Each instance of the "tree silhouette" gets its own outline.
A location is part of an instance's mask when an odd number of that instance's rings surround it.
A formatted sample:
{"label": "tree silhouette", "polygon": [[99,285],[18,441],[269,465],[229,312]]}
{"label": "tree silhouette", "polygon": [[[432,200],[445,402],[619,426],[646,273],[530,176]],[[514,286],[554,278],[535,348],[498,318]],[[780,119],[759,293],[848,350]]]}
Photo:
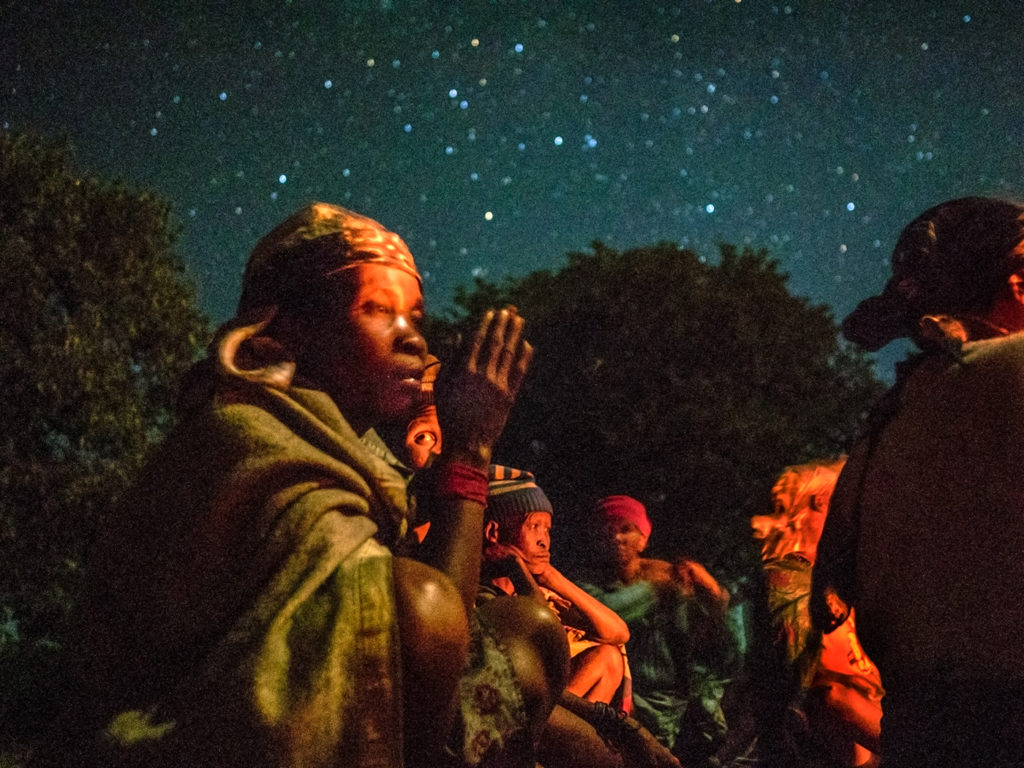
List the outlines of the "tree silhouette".
{"label": "tree silhouette", "polygon": [[722,245],[718,264],[707,263],[693,252],[665,243],[619,253],[597,242],[591,254],[572,253],[561,272],[538,272],[497,285],[480,281],[458,294],[456,315],[432,330],[441,344],[462,328],[463,314],[472,315],[489,306],[513,303],[527,320],[527,335],[537,349],[534,364],[496,455],[500,461],[532,469],[555,504],[555,558],[585,559],[588,502],[601,494],[628,493],[644,501],[654,522],[651,551],[664,556],[687,554],[710,564],[729,579],[742,577],[757,568],[757,552],[750,539],[749,516],[770,504],[768,491],[775,476],[787,464],[842,453],[880,386],[866,357],[841,345],[830,311],[788,292],[786,278],[766,253]]}
{"label": "tree silhouette", "polygon": [[0,391],[0,599],[0,715],[22,689],[37,685],[42,668],[60,641],[66,616],[76,594],[81,568],[94,532],[102,526],[110,504],[125,487],[147,449],[168,427],[175,382],[206,341],[209,325],[197,306],[193,287],[173,249],[175,238],[168,204],[152,194],[79,173],[68,145],[27,134],[1,133],[0,142]]}

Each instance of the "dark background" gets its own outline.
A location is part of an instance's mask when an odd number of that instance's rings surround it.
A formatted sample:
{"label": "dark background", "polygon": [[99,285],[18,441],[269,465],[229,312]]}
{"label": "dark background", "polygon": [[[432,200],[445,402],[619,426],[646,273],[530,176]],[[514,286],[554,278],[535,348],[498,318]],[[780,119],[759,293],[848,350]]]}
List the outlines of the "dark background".
{"label": "dark background", "polygon": [[[0,120],[4,128],[70,136],[79,161],[90,171],[152,188],[172,201],[181,230],[180,246],[209,315],[217,322],[232,314],[246,255],[260,234],[312,198],[337,202],[372,216],[405,236],[426,278],[428,300],[436,310],[448,306],[455,286],[562,265],[565,254],[599,240],[620,249],[663,241],[676,242],[715,260],[719,241],[768,249],[790,275],[793,292],[832,306],[839,317],[883,285],[892,244],[902,224],[941,199],[968,194],[1021,195],[1022,14],[1013,0],[862,2],[692,0],[671,3],[563,2],[426,2],[422,0],[132,3],[67,2],[0,2]],[[882,357],[884,374],[898,349]]]}

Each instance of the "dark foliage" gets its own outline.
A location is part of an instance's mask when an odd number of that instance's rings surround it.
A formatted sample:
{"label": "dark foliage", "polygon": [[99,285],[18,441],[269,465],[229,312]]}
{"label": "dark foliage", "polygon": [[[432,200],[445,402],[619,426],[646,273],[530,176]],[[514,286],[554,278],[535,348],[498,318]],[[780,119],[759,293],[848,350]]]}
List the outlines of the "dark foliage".
{"label": "dark foliage", "polygon": [[443,338],[461,330],[464,315],[474,316],[484,307],[511,303],[527,318],[529,340],[538,348],[534,365],[499,448],[497,460],[533,470],[555,505],[555,562],[583,560],[590,526],[583,513],[594,496],[615,493],[633,494],[647,505],[655,527],[650,551],[663,556],[690,555],[710,565],[729,582],[742,581],[757,564],[757,552],[750,538],[749,516],[766,510],[772,481],[785,465],[842,453],[880,387],[865,356],[842,346],[830,311],[789,293],[786,279],[766,253],[722,245],[718,264],[708,264],[694,253],[666,243],[619,253],[595,242],[592,254],[571,253],[566,267],[557,273],[539,272],[498,285],[481,282],[457,298],[460,314],[433,331]]}
{"label": "dark foliage", "polygon": [[0,132],[0,392],[0,599],[0,715],[9,714],[13,698],[36,686],[59,645],[90,542],[151,443],[160,438],[169,425],[175,382],[205,344],[209,324],[196,305],[193,287],[173,249],[175,237],[168,204],[154,195],[78,173],[69,146],[28,135]]}

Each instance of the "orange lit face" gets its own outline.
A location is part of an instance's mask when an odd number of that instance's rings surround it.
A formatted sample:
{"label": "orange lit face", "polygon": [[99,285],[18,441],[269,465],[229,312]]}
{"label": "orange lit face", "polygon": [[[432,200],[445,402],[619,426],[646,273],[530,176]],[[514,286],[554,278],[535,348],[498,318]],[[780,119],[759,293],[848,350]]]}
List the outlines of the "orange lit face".
{"label": "orange lit face", "polygon": [[634,523],[620,518],[611,518],[600,528],[598,547],[599,552],[606,561],[620,566],[628,564],[639,558],[648,543],[648,539]]}
{"label": "orange lit face", "polygon": [[784,473],[777,481],[771,492],[773,507],[772,515],[758,515],[751,518],[753,537],[762,542],[762,559],[779,559],[788,553],[798,553],[812,562],[816,557],[817,544],[822,532],[837,474],[832,470],[804,466]]}
{"label": "orange lit face", "polygon": [[420,329],[424,314],[421,290],[417,278],[403,270],[382,264],[366,263],[346,269],[331,279],[345,282],[340,293],[344,297],[331,316],[313,329],[316,337],[308,340],[304,359],[300,360],[300,371],[323,387],[330,394],[352,426],[360,432],[382,422],[411,418],[420,400],[421,383],[427,354],[427,346]]}
{"label": "orange lit face", "polygon": [[[988,319],[996,325],[1012,333],[1024,330],[1024,268],[1011,276],[996,296]],[[1019,254],[1024,255],[1024,243],[1015,250]]]}
{"label": "orange lit face", "polygon": [[523,553],[525,562],[531,573],[539,573],[550,561],[550,546],[551,514],[545,511],[536,511],[528,513],[515,538],[510,542],[514,545]]}
{"label": "orange lit face", "polygon": [[421,386],[421,394],[420,405],[414,417],[407,427],[405,443],[407,463],[414,469],[423,469],[432,461],[433,457],[441,454],[441,431],[434,402],[433,388],[441,362],[431,355],[425,368]]}

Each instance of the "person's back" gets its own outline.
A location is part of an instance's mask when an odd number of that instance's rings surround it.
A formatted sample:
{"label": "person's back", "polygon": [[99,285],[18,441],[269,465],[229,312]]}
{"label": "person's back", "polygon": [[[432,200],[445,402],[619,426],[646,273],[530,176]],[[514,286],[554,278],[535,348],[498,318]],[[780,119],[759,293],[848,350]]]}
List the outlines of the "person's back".
{"label": "person's back", "polygon": [[[837,504],[857,503],[861,532],[858,545],[858,624],[865,649],[888,674],[931,674],[955,670],[955,675],[982,685],[1002,686],[1011,681],[1024,682],[1024,603],[1018,591],[1024,580],[1024,494],[1019,486],[1024,472],[1024,334],[966,344],[960,361],[936,356],[923,361],[902,386],[899,408],[870,446],[866,442],[851,460],[851,476],[861,488],[857,499],[837,498]],[[871,449],[871,456],[866,468],[863,453]]]}
{"label": "person's back", "polygon": [[[254,735],[273,733],[275,725],[260,730],[254,723],[272,709],[292,707],[279,698],[290,663],[271,646],[284,638],[265,625],[273,614],[301,623],[305,608],[293,596],[316,584],[308,570],[352,569],[363,577],[386,585],[390,581],[391,553],[404,505],[403,481],[362,448],[358,439],[341,421],[331,424],[307,415],[305,429],[283,430],[278,414],[239,401],[238,392],[188,421],[158,450],[127,501],[131,514],[103,540],[90,573],[93,599],[84,605],[82,675],[81,721],[84,726],[121,729],[116,738],[144,744],[165,729],[160,752],[141,758],[153,766],[165,755],[174,762],[189,754],[197,764],[225,760],[248,762],[268,758],[273,749]],[[379,687],[397,681],[388,662],[397,639],[390,628],[396,606],[386,591],[363,601],[359,625],[367,640],[362,663],[373,657],[381,665],[376,675],[362,676],[345,664],[336,671],[353,676],[348,685],[375,686],[385,718],[398,708],[397,690]],[[304,490],[282,478],[302,465],[320,473],[323,499],[302,508]],[[260,685],[248,692],[224,686],[224,672],[241,663],[264,665]],[[333,502],[338,510],[359,508],[344,499],[358,499],[363,482],[390,501],[365,515],[323,513]],[[327,453],[295,438],[330,425],[338,445]],[[330,654],[331,642],[312,633],[301,645],[308,654]],[[294,417],[300,398],[280,401]],[[316,396],[309,392],[304,407],[315,413]],[[393,725],[386,718],[368,726],[388,729]],[[327,674],[327,670],[309,666],[309,675]],[[292,550],[295,541],[304,541],[307,551]],[[289,467],[280,458],[286,443]],[[102,721],[119,712],[119,723]],[[260,496],[274,488],[280,497]],[[392,749],[378,741],[382,755]],[[261,399],[258,386],[249,398]],[[259,473],[263,483],[250,482]]]}

